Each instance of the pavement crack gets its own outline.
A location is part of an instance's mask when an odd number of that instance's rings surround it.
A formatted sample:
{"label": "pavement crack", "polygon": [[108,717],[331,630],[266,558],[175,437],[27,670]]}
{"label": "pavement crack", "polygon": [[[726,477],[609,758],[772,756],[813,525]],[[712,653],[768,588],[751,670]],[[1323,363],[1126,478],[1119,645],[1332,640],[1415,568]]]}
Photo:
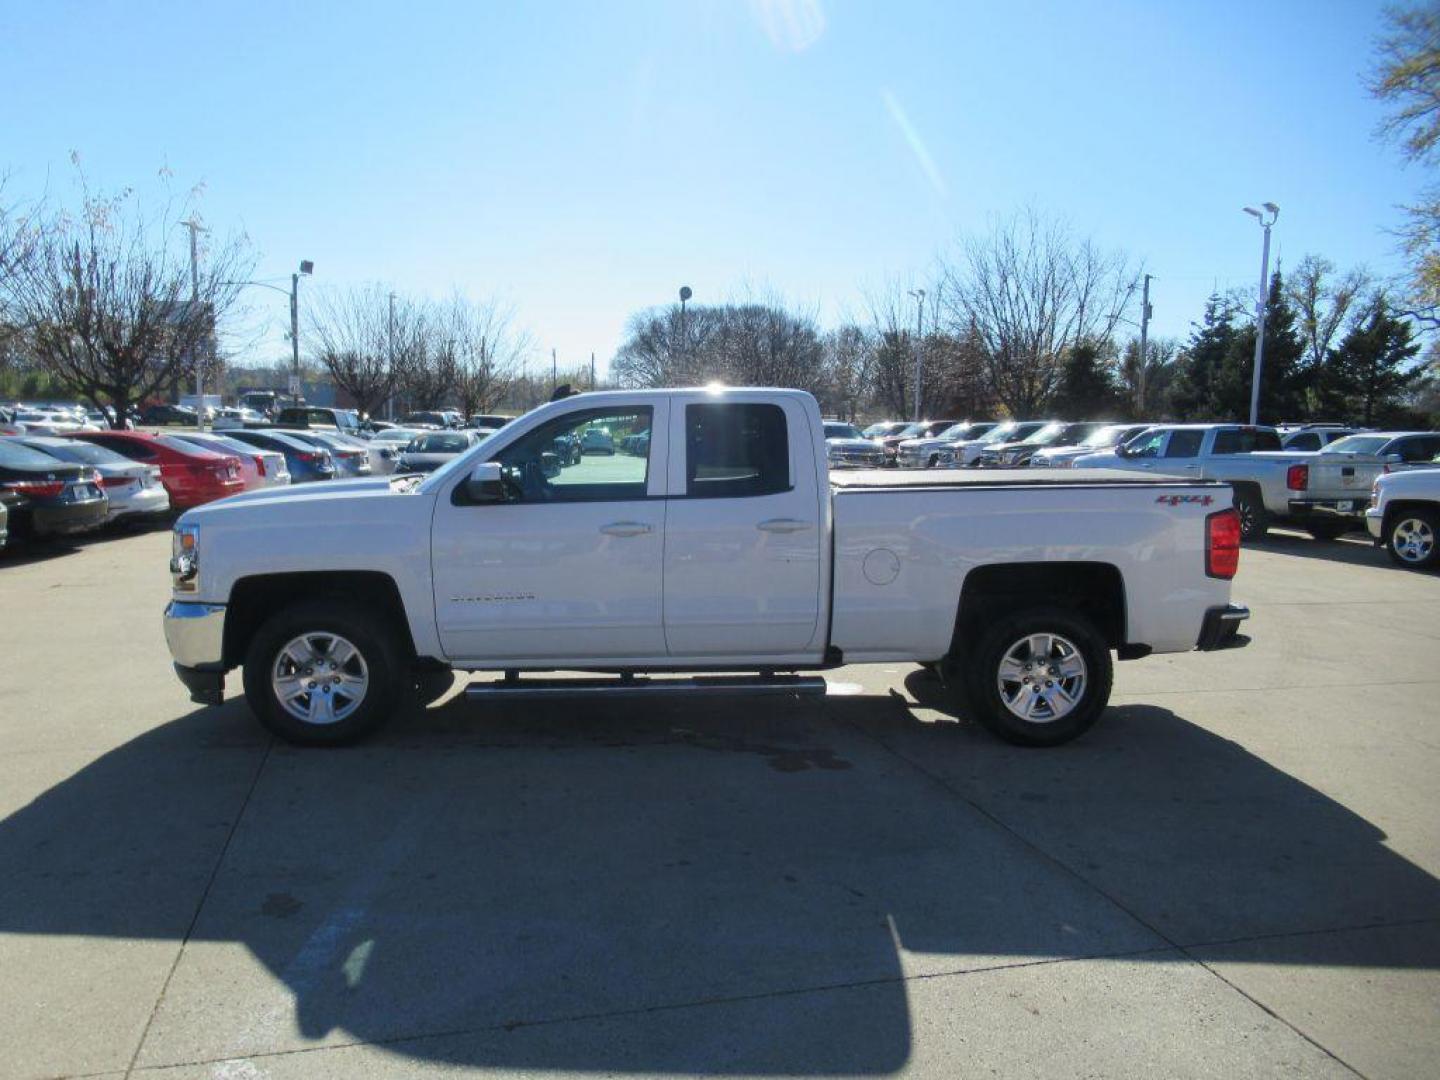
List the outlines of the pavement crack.
{"label": "pavement crack", "polygon": [[189,943],[232,843],[252,799],[275,744],[272,736],[266,743],[243,799],[212,867],[183,936],[125,1070],[126,1080],[136,1071],[138,1059],[185,950]]}

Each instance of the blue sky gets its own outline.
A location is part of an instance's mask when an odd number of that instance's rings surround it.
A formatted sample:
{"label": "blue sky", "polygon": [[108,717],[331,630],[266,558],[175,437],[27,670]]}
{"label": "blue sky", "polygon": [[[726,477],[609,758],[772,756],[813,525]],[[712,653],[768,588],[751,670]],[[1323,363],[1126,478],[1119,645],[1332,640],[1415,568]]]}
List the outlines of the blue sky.
{"label": "blue sky", "polygon": [[[1274,251],[1289,264],[1310,251],[1386,273],[1399,269],[1389,229],[1425,177],[1371,137],[1380,112],[1362,87],[1381,6],[1362,2],[1232,3],[867,3],[818,0],[494,4],[481,2],[165,4],[159,2],[7,4],[0,16],[0,160],[14,194],[71,190],[70,151],[80,152],[92,184],[150,187],[160,166],[206,186],[200,208],[213,228],[243,227],[261,255],[257,277],[284,278],[301,257],[316,261],[315,287],[382,281],[413,295],[495,295],[511,305],[546,360],[553,345],[563,364],[610,357],[629,314],[692,285],[698,302],[775,292],[831,324],[864,308],[864,291],[901,276],[925,277],[958,234],[1026,205],[1063,216],[1106,246],[1125,248],[1154,274],[1155,333],[1185,336],[1213,286],[1249,285],[1258,275],[1259,229],[1239,208],[1269,199],[1282,207]],[[255,289],[249,355],[262,360],[284,356],[285,298]]]}

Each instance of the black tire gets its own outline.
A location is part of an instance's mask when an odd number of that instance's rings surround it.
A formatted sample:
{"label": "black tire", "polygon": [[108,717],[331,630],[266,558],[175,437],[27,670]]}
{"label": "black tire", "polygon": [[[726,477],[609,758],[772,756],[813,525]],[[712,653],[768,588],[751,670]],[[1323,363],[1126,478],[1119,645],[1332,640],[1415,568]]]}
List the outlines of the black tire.
{"label": "black tire", "polygon": [[1306,531],[1315,539],[1319,541],[1334,541],[1349,530],[1349,527],[1340,522],[1313,522],[1306,525]]}
{"label": "black tire", "polygon": [[[992,733],[1013,744],[1029,747],[1053,747],[1069,742],[1091,728],[1106,708],[1113,683],[1113,663],[1108,645],[1093,623],[1082,615],[1063,609],[1039,608],[1013,614],[995,622],[984,632],[972,654],[955,659],[964,676],[962,705],[967,703],[973,716]],[[1011,709],[1001,691],[1002,662],[1017,651],[1026,652],[1027,660],[1012,671],[1029,671],[1043,659],[1055,662],[1054,666],[1035,666],[1049,691],[1059,688],[1062,714],[1054,717],[1043,717],[1055,695],[1046,693],[1037,718],[1027,719]],[[1051,656],[1041,657],[1028,652],[1026,639],[1045,634],[1056,639]],[[1064,678],[1061,660],[1070,665],[1077,654],[1080,660],[1079,677]],[[1023,708],[1027,692],[1017,678],[1012,703]],[[1073,705],[1064,700],[1066,683],[1078,693]]]}
{"label": "black tire", "polygon": [[1233,505],[1241,520],[1241,541],[1253,541],[1263,539],[1268,532],[1269,520],[1261,496],[1257,490],[1248,486],[1234,488]]}
{"label": "black tire", "polygon": [[[1402,510],[1389,516],[1385,525],[1385,547],[1393,562],[1405,568],[1419,570],[1435,568],[1440,562],[1440,512],[1426,508]],[[1428,537],[1428,548],[1424,545]]]}
{"label": "black tire", "polygon": [[[244,661],[243,680],[247,702],[257,718],[273,734],[295,745],[330,746],[352,743],[373,731],[390,718],[410,675],[397,637],[370,611],[338,598],[303,601],[276,613],[263,624],[252,639]],[[271,680],[284,650],[294,640],[312,635],[317,646],[337,637],[352,645],[361,662],[357,665],[350,661],[314,681],[303,678],[306,669],[296,669],[296,683],[323,692],[326,679],[347,677],[363,671],[367,684],[349,712],[344,711],[352,702],[338,685],[333,699],[328,693],[323,700],[334,703],[334,711],[345,715],[325,722],[311,722],[293,715],[278,698]],[[305,693],[296,706],[305,706],[316,694]]]}
{"label": "black tire", "polygon": [[926,469],[932,469],[937,467],[939,463],[939,454],[932,454],[928,459],[926,465]]}

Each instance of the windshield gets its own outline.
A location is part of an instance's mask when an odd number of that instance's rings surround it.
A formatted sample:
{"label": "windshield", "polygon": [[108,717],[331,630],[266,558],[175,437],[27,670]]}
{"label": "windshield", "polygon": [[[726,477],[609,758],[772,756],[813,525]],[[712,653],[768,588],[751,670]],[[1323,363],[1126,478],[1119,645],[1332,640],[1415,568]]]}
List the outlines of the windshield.
{"label": "windshield", "polygon": [[1053,442],[1062,436],[1067,429],[1068,425],[1061,423],[1053,423],[1042,427],[1022,440],[1025,444],[1034,445],[1044,445]]}
{"label": "windshield", "polygon": [[424,453],[444,453],[457,454],[467,449],[472,444],[465,435],[445,433],[423,434],[415,438],[407,448],[409,452]]}
{"label": "windshield", "polygon": [[824,434],[826,439],[859,439],[863,438],[859,430],[852,425],[841,423],[824,423]]}
{"label": "windshield", "polygon": [[905,426],[899,433],[902,436],[909,437],[923,434],[929,425],[924,422],[917,422]]}
{"label": "windshield", "polygon": [[131,460],[109,449],[80,441],[65,440],[56,444],[41,444],[40,448],[44,453],[64,461],[93,465],[110,464],[131,465]]}
{"label": "windshield", "polygon": [[1387,436],[1361,435],[1352,435],[1329,444],[1325,449],[1324,453],[1347,453],[1371,455],[1380,453],[1382,449],[1391,439]]}
{"label": "windshield", "polygon": [[1125,432],[1129,430],[1134,425],[1108,425],[1093,432],[1078,445],[1089,448],[1103,448],[1116,445]]}
{"label": "windshield", "polygon": [[971,429],[974,426],[968,422],[961,422],[951,426],[940,433],[937,437],[943,440],[960,440],[964,438]]}
{"label": "windshield", "polygon": [[0,464],[12,466],[51,467],[59,463],[55,457],[7,439],[0,439]]}
{"label": "windshield", "polygon": [[1018,430],[1019,425],[1013,422],[1007,422],[996,426],[988,432],[977,441],[982,444],[992,444],[1007,441],[1012,434]]}
{"label": "windshield", "polygon": [[202,454],[222,455],[222,452],[208,446],[201,446],[186,441],[181,437],[166,435],[161,435],[156,438],[157,443],[175,451],[189,455]]}

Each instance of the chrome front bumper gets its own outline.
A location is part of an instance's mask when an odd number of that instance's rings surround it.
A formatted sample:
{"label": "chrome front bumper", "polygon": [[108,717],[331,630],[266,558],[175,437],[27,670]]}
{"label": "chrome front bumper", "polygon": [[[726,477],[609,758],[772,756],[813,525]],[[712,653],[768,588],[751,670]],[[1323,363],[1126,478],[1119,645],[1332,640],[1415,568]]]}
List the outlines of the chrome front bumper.
{"label": "chrome front bumper", "polygon": [[225,605],[180,601],[170,601],[165,610],[163,620],[164,633],[171,656],[178,667],[218,670],[223,661],[223,641]]}

